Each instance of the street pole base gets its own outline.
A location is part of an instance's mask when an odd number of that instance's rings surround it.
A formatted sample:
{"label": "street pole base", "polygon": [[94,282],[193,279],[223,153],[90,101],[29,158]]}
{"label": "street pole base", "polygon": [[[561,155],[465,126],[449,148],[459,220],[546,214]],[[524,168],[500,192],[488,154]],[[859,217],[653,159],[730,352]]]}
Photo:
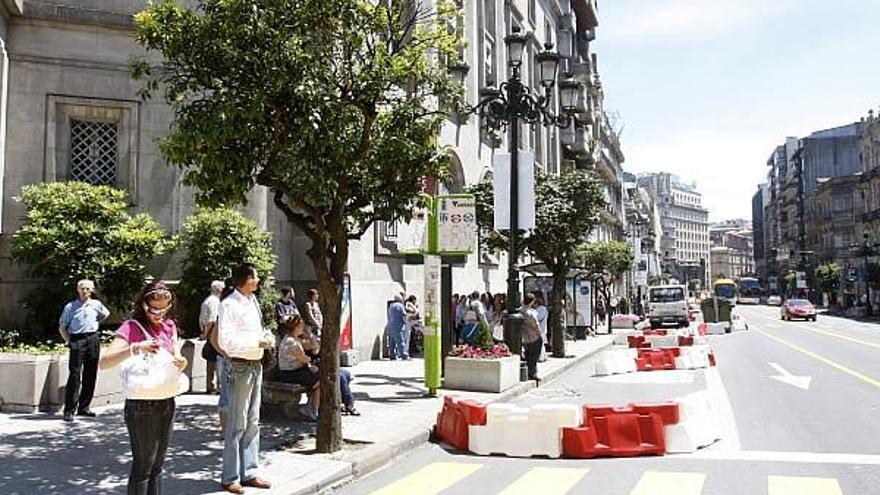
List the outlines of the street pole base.
{"label": "street pole base", "polygon": [[504,322],[504,332],[505,342],[510,350],[511,354],[521,357],[520,366],[520,381],[528,381],[528,369],[523,355],[522,336],[528,323],[527,317],[519,312],[506,315]]}

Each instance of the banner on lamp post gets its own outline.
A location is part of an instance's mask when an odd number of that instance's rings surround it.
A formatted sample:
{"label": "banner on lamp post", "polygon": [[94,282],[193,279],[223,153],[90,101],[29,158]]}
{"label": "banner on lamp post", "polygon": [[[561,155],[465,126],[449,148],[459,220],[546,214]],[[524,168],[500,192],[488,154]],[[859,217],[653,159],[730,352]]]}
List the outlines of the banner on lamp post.
{"label": "banner on lamp post", "polygon": [[477,242],[476,205],[474,195],[464,194],[438,196],[436,200],[436,225],[437,251],[433,254],[450,255],[467,255],[472,253]]}
{"label": "banner on lamp post", "polygon": [[[518,230],[535,229],[535,191],[534,184],[535,180],[534,169],[535,156],[533,152],[527,151],[518,151],[518,203]],[[493,161],[494,230],[510,230],[510,206],[513,202],[510,197],[511,163],[511,157],[509,153],[499,153],[494,156]]]}

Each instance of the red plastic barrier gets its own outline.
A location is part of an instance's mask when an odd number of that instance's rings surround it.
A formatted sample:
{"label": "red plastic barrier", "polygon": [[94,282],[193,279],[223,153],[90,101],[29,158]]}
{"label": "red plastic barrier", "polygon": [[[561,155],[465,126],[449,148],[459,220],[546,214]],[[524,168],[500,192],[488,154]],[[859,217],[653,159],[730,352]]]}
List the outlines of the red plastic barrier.
{"label": "red plastic barrier", "polygon": [[693,336],[679,336],[678,339],[678,345],[681,346],[693,346],[694,344],[694,340]]}
{"label": "red plastic barrier", "polygon": [[709,335],[708,334],[708,324],[704,322],[705,323],[701,323],[698,327],[698,335],[703,336]]}
{"label": "red plastic barrier", "polygon": [[486,425],[486,407],[474,401],[468,400],[462,400],[449,396],[445,396],[443,407],[437,417],[437,422],[435,426],[435,434],[438,440],[458,449],[467,450],[469,441],[468,425]]}
{"label": "red plastic barrier", "polygon": [[669,333],[667,329],[644,329],[643,332],[645,336],[650,335],[665,336]]}
{"label": "red plastic barrier", "polygon": [[645,337],[643,336],[629,336],[627,337],[629,348],[650,348],[650,342],[646,342]]}
{"label": "red plastic barrier", "polygon": [[632,404],[622,408],[607,406],[584,406],[585,425],[575,428],[563,428],[563,456],[571,458],[590,458],[602,456],[625,457],[648,455],[663,455],[666,451],[664,425],[678,423],[678,405],[674,403],[636,405]]}
{"label": "red plastic barrier", "polygon": [[638,349],[639,356],[636,360],[636,364],[638,371],[670,370],[675,370],[675,357],[680,356],[680,348],[674,348],[652,349]]}
{"label": "red plastic barrier", "polygon": [[711,366],[716,366],[716,359],[713,352],[708,354],[708,358],[710,365]]}

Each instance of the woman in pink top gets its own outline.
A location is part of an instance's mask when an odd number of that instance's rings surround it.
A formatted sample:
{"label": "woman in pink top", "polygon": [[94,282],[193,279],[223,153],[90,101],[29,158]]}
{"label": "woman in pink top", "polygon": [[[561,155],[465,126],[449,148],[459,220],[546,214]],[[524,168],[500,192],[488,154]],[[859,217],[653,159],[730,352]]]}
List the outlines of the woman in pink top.
{"label": "woman in pink top", "polygon": [[[179,352],[175,345],[178,329],[174,320],[168,315],[172,307],[173,294],[164,283],[157,281],[149,284],[142,290],[135,301],[132,317],[120,326],[113,341],[101,355],[99,366],[103,369],[115,367],[134,354],[157,352],[161,346],[174,355],[174,364],[182,370],[186,367],[187,361]],[[125,421],[129,433],[133,460],[127,488],[128,495],[149,495],[162,493],[162,483],[161,474],[171,430],[175,407],[174,396],[158,400],[142,400],[126,399],[124,410]]]}

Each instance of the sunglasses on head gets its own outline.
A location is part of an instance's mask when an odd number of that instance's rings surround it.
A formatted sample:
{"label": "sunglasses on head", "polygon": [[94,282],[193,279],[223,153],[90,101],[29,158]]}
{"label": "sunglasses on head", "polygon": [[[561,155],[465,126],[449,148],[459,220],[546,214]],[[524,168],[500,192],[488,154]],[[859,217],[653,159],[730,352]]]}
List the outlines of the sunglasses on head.
{"label": "sunglasses on head", "polygon": [[166,314],[171,308],[171,304],[163,308],[155,308],[146,303],[143,306],[145,313],[158,316]]}

